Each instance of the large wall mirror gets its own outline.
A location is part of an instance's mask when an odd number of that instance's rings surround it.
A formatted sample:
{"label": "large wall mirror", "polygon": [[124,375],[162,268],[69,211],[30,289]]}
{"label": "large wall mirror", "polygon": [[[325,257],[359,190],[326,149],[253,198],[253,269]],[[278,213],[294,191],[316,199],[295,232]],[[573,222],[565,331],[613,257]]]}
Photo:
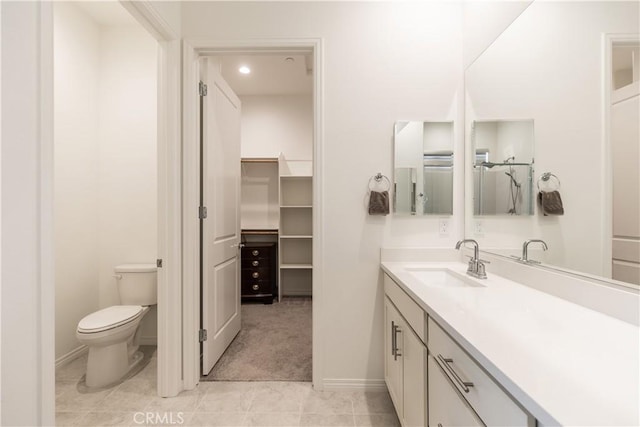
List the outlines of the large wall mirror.
{"label": "large wall mirror", "polygon": [[409,121],[400,121],[395,123],[394,132],[394,213],[402,215],[452,215],[453,208],[453,122]]}
{"label": "large wall mirror", "polygon": [[[636,1],[609,2],[605,1],[553,2],[533,1],[465,71],[465,138],[467,173],[465,177],[465,228],[467,237],[478,240],[482,249],[506,256],[521,257],[523,242],[529,239],[542,239],[549,249],[543,252],[541,244],[531,245],[529,257],[549,266],[633,284],[640,284],[640,182],[639,89],[640,3]],[[531,126],[522,142],[531,136],[531,151],[514,159],[508,150],[489,147],[479,139],[479,127],[488,127],[487,133],[496,132],[496,126],[521,121],[524,117]],[[492,186],[488,173],[502,180],[502,189],[496,191],[504,200],[496,203],[486,188],[478,188],[480,170],[485,172],[484,185]],[[561,209],[545,212],[537,201],[540,190],[545,198],[556,191]],[[521,189],[522,204],[508,205],[513,187]],[[475,197],[478,191],[485,191],[485,206],[479,206]],[[507,176],[515,170],[514,182]],[[506,163],[524,163],[517,167]]]}

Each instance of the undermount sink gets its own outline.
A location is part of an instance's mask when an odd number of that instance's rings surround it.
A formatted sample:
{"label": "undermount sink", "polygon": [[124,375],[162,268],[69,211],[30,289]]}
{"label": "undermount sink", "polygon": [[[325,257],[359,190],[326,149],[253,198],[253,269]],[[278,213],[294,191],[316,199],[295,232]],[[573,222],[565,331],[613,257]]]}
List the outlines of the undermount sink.
{"label": "undermount sink", "polygon": [[449,270],[441,269],[411,268],[406,268],[407,273],[408,272],[420,281],[427,286],[451,288],[460,287],[484,287],[484,286],[464,276],[458,274]]}

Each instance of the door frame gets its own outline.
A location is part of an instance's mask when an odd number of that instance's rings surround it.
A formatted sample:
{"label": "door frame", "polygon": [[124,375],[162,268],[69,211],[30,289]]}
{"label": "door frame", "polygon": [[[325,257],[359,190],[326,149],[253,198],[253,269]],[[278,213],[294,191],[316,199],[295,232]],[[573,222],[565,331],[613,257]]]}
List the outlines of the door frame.
{"label": "door frame", "polygon": [[119,0],[120,4],[141,24],[158,43],[157,120],[158,230],[158,259],[162,259],[162,268],[158,268],[157,343],[158,366],[157,379],[157,394],[162,397],[173,397],[183,390],[182,375],[182,355],[176,342],[181,342],[181,312],[174,302],[181,300],[181,267],[180,263],[182,248],[181,231],[182,227],[181,208],[181,164],[180,160],[181,146],[180,77],[180,37],[154,8],[151,1]]}
{"label": "door frame", "polygon": [[192,190],[199,186],[198,103],[198,59],[216,53],[265,53],[302,51],[312,53],[314,65],[313,78],[313,113],[314,117],[313,148],[313,226],[312,321],[312,384],[315,389],[322,390],[323,366],[322,305],[323,213],[323,82],[323,43],[321,38],[285,38],[281,39],[234,40],[227,41],[200,39],[183,39],[183,149],[182,153],[183,181],[183,223],[182,318],[183,335],[182,350],[184,389],[194,389],[200,380],[200,361],[198,333],[200,323],[199,258],[199,226],[198,211],[199,201],[198,192]]}

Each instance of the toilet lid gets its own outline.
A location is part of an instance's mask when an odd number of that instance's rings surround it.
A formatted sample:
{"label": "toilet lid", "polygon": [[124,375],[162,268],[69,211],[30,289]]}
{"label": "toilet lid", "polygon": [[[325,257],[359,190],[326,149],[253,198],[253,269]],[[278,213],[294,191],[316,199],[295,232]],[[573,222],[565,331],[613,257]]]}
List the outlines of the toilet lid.
{"label": "toilet lid", "polygon": [[78,325],[78,332],[93,333],[108,330],[129,322],[139,316],[143,310],[142,306],[136,305],[120,305],[118,306],[112,306],[98,311],[88,315],[81,320]]}

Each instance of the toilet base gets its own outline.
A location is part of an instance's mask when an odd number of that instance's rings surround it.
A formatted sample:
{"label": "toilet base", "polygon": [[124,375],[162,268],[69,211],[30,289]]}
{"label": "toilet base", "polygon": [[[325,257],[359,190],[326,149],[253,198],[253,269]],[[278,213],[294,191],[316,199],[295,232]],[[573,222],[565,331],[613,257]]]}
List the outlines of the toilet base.
{"label": "toilet base", "polygon": [[127,342],[123,342],[103,347],[91,347],[89,351],[85,381],[87,387],[92,388],[101,388],[110,386],[118,382],[137,366],[143,360],[143,355],[141,351],[136,351],[129,358]]}

